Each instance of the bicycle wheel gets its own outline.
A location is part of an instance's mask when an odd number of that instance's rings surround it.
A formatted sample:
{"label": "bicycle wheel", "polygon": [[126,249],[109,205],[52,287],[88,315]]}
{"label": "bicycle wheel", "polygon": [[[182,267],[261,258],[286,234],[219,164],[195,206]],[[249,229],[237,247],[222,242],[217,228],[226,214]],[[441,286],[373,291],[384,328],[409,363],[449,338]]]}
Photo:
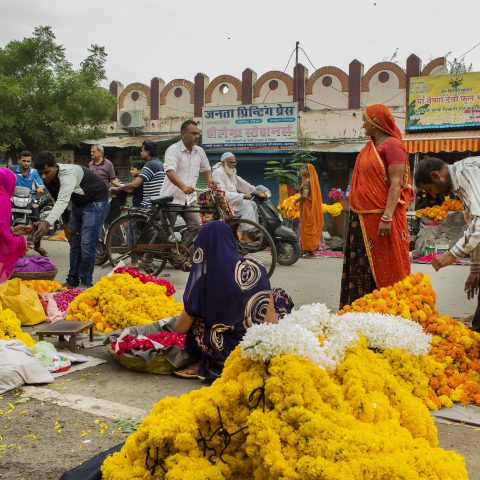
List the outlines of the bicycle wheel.
{"label": "bicycle wheel", "polygon": [[139,214],[128,214],[118,217],[109,227],[106,236],[105,242],[108,259],[112,266],[116,266],[122,261],[127,264],[136,263],[141,263],[146,273],[152,273],[157,276],[164,268],[170,254],[170,249],[154,248],[153,245],[165,245],[167,242],[165,235],[160,225],[146,216]]}
{"label": "bicycle wheel", "polygon": [[232,229],[237,239],[237,249],[240,254],[245,257],[252,258],[256,260],[265,266],[269,277],[271,277],[275,269],[277,260],[277,251],[273,240],[265,228],[259,224],[250,220],[239,218],[230,218],[225,221]]}

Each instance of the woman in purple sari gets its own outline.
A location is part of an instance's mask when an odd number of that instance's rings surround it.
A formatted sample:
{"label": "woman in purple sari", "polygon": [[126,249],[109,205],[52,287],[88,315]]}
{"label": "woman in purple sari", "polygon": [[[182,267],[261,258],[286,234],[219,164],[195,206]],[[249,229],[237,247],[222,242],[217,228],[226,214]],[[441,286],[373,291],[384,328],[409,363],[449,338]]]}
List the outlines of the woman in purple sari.
{"label": "woman in purple sari", "polygon": [[185,348],[198,361],[181,370],[175,371],[176,375],[184,378],[203,377],[208,368],[214,366],[221,370],[227,357],[243,338],[247,328],[254,324],[263,323],[276,323],[278,318],[291,311],[293,303],[288,295],[280,289],[272,290],[266,270],[261,264],[252,259],[242,257],[237,251],[235,238],[231,230],[224,222],[212,221],[203,227],[195,243],[192,266],[183,299],[184,309],[177,321],[176,327],[177,333],[187,333]]}

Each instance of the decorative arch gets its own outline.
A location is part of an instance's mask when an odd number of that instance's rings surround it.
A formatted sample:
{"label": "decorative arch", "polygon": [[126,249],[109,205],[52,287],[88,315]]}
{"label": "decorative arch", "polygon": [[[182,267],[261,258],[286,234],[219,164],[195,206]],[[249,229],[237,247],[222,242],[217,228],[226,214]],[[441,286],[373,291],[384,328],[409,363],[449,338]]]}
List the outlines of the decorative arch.
{"label": "decorative arch", "polygon": [[364,92],[369,92],[369,87],[370,81],[375,74],[380,72],[386,70],[393,72],[398,77],[399,81],[399,89],[406,89],[406,75],[404,70],[396,64],[392,62],[379,62],[371,67],[362,78],[361,91]]}
{"label": "decorative arch", "polygon": [[313,87],[317,80],[321,77],[325,75],[331,75],[337,78],[340,82],[342,91],[344,92],[348,91],[348,75],[344,71],[339,68],[332,66],[325,66],[315,71],[312,75],[307,81],[306,86],[306,95],[311,95],[313,92]]}
{"label": "decorative arch", "polygon": [[242,102],[242,82],[237,78],[233,76],[229,75],[220,75],[214,79],[208,86],[205,92],[205,103],[212,103],[212,95],[215,88],[219,85],[224,83],[228,83],[234,86],[236,90],[237,94],[237,100]]}
{"label": "decorative arch", "polygon": [[146,85],[142,83],[133,83],[128,85],[127,85],[121,93],[119,97],[119,109],[124,108],[124,102],[127,95],[132,91],[138,90],[143,92],[147,99],[147,106],[150,106],[151,102],[151,95],[150,88]]}
{"label": "decorative arch", "polygon": [[444,57],[438,57],[431,61],[422,69],[421,74],[422,76],[426,76],[430,75],[432,71],[436,68],[441,67],[445,67],[446,62],[446,58]]}
{"label": "decorative arch", "polygon": [[160,104],[165,105],[166,100],[166,96],[169,92],[171,90],[176,87],[183,87],[189,92],[190,98],[190,103],[193,104],[194,102],[194,84],[188,80],[182,79],[176,79],[171,81],[167,84],[165,86],[162,90],[160,94]]}
{"label": "decorative arch", "polygon": [[287,87],[287,91],[288,95],[293,95],[293,86],[294,84],[293,79],[291,76],[280,71],[269,71],[264,74],[259,78],[255,84],[254,89],[254,97],[259,97],[262,86],[267,82],[273,79],[278,79],[282,81]]}

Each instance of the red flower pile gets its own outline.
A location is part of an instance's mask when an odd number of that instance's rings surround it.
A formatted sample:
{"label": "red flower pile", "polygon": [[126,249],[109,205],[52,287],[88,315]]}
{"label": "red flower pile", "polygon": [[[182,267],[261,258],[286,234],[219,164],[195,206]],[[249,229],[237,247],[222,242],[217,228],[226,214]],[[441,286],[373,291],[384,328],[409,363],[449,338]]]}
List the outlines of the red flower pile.
{"label": "red flower pile", "polygon": [[169,281],[150,274],[144,274],[140,272],[136,269],[126,266],[122,267],[119,267],[114,270],[114,273],[124,273],[128,274],[134,278],[138,278],[142,283],[146,283],[151,282],[158,285],[165,286],[167,290],[166,295],[171,296],[175,293],[175,289],[173,285]]}
{"label": "red flower pile", "polygon": [[160,332],[158,333],[149,335],[145,338],[137,338],[130,335],[125,335],[120,342],[115,340],[111,344],[112,349],[115,350],[117,355],[122,355],[129,352],[134,349],[137,350],[147,350],[154,349],[154,342],[160,343],[163,347],[176,346],[180,348],[184,348],[185,340],[186,335],[172,332]]}
{"label": "red flower pile", "polygon": [[83,293],[83,289],[73,288],[64,291],[53,294],[53,298],[57,305],[59,310],[63,312],[67,311],[70,304],[79,294]]}

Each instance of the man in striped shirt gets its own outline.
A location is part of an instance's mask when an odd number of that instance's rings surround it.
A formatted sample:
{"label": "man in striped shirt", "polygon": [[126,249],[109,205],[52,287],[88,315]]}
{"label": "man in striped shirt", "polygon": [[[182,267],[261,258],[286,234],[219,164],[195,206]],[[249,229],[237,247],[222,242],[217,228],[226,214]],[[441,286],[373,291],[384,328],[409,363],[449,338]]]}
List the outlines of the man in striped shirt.
{"label": "man in striped shirt", "polygon": [[439,195],[453,193],[459,197],[462,201],[465,219],[468,226],[463,236],[448,252],[435,258],[432,264],[436,271],[453,263],[456,259],[470,256],[471,262],[470,273],[465,284],[465,291],[469,300],[477,294],[479,302],[472,323],[472,329],[480,333],[480,157],[469,157],[449,165],[439,158],[428,157],[418,163],[415,173],[415,182],[418,188],[424,190],[435,197]]}
{"label": "man in striped shirt", "polygon": [[119,187],[111,188],[112,192],[121,191],[131,192],[143,185],[143,198],[140,207],[147,209],[151,207],[151,197],[159,196],[164,180],[165,176],[163,163],[157,158],[158,146],[153,142],[144,140],[140,154],[142,160],[146,162],[138,176],[131,182]]}

